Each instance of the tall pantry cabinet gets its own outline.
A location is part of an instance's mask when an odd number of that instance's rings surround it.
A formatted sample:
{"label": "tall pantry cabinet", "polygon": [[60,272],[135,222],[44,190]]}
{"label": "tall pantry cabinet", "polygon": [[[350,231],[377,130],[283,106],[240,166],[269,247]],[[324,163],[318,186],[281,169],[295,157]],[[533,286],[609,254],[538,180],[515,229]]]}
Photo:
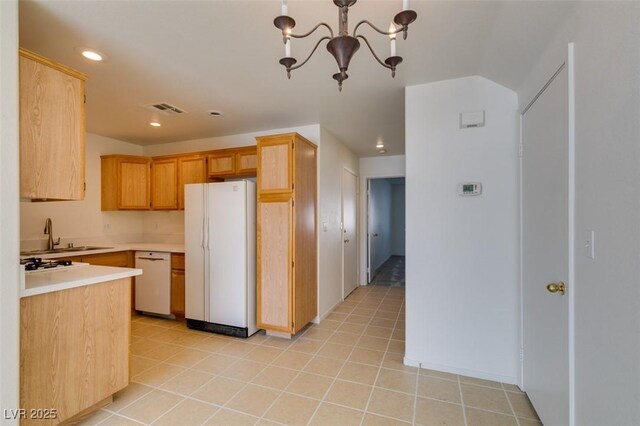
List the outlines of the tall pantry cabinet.
{"label": "tall pantry cabinet", "polygon": [[287,336],[298,332],[317,316],[317,146],[296,133],[257,137],[257,187],[258,191],[257,218],[257,316],[258,326],[275,335]]}

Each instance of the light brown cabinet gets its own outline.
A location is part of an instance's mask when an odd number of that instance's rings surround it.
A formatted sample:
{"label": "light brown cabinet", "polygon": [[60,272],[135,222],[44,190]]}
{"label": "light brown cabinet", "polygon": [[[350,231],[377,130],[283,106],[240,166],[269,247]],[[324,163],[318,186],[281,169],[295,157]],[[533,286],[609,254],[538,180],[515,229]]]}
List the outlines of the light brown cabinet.
{"label": "light brown cabinet", "polygon": [[238,149],[235,154],[236,162],[236,174],[244,176],[249,175],[255,175],[257,170],[257,151],[256,147],[248,147],[250,148]]}
{"label": "light brown cabinet", "polygon": [[[129,357],[131,306],[129,297],[130,287],[130,278],[117,280],[63,290],[27,297],[20,298],[20,408],[26,410],[27,416],[19,421],[23,425],[38,425],[75,424],[78,418],[111,402],[113,394],[128,386],[130,373]],[[44,413],[56,410],[57,416],[45,417],[28,415],[31,411]]]}
{"label": "light brown cabinet", "polygon": [[151,174],[152,178],[151,187],[151,207],[155,210],[174,210],[178,209],[178,160],[175,158],[170,158],[166,159],[153,159],[151,167]]}
{"label": "light brown cabinet", "polygon": [[317,147],[297,133],[257,137],[257,186],[258,194],[257,217],[257,317],[258,327],[271,331],[293,335],[306,326],[317,314],[317,231],[316,226],[317,204]]}
{"label": "light brown cabinet", "polygon": [[148,210],[150,206],[150,190],[151,186],[150,169],[151,160],[145,157],[118,155],[101,156],[101,207],[102,211],[115,210]]}
{"label": "light brown cabinet", "polygon": [[171,313],[177,316],[185,316],[185,258],[184,254],[174,253],[171,256],[171,300],[170,305]]}
{"label": "light brown cabinet", "polygon": [[102,156],[102,210],[175,210],[184,209],[184,185],[194,183],[205,183],[208,179],[215,180],[245,176],[256,176],[257,155],[256,147],[236,148],[191,154],[151,157],[120,155],[115,154]]}
{"label": "light brown cabinet", "polygon": [[226,178],[238,176],[250,176],[256,174],[257,156],[256,147],[243,147],[231,149],[215,151],[207,155],[208,167],[207,172],[208,177],[213,178]]}
{"label": "light brown cabinet", "polygon": [[21,48],[19,52],[20,108],[20,194],[22,198],[45,200],[83,200],[85,191],[85,75],[27,50]]}
{"label": "light brown cabinet", "polygon": [[178,184],[177,188],[178,194],[178,209],[184,209],[184,185],[196,183],[205,183],[207,180],[207,172],[206,157],[203,155],[195,155],[191,156],[178,157]]}
{"label": "light brown cabinet", "polygon": [[213,177],[221,177],[235,175],[236,169],[234,153],[229,151],[223,151],[210,154],[207,157],[208,168],[207,171],[208,176]]}

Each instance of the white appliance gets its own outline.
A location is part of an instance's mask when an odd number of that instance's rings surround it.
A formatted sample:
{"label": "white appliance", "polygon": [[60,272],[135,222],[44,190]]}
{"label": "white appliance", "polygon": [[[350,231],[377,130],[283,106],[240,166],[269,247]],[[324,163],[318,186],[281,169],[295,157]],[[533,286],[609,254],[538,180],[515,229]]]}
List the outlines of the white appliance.
{"label": "white appliance", "polygon": [[168,252],[137,251],[135,254],[135,267],[143,270],[143,274],[135,279],[135,309],[143,312],[171,316],[170,305],[171,256]]}
{"label": "white appliance", "polygon": [[190,328],[247,338],[257,331],[256,322],[256,184],[250,180],[185,185],[185,317]]}

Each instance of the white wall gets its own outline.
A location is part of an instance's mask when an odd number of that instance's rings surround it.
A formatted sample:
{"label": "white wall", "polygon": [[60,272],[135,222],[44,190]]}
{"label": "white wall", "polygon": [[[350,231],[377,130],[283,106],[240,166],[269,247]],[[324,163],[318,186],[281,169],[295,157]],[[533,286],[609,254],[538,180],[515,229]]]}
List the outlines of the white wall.
{"label": "white wall", "polygon": [[341,225],[342,217],[342,181],[343,171],[345,167],[357,175],[359,167],[357,158],[344,144],[325,128],[321,127],[320,132],[321,146],[319,150],[319,204],[318,208],[319,220],[318,234],[319,238],[319,271],[318,285],[319,289],[318,306],[319,317],[323,318],[331,312],[336,305],[342,301],[342,285],[343,275],[341,266],[343,259],[343,241]]}
{"label": "white wall", "polygon": [[63,245],[68,242],[97,244],[128,242],[142,239],[144,212],[130,211],[102,212],[100,204],[101,192],[101,167],[100,156],[108,154],[120,154],[141,155],[143,147],[93,134],[87,132],[86,141],[86,179],[87,187],[85,199],[80,201],[20,202],[20,233],[23,249],[29,249],[46,247],[48,236],[43,234],[45,219],[50,216],[53,223],[54,239],[60,237]]}
{"label": "white wall", "polygon": [[391,255],[405,256],[405,235],[406,231],[405,226],[405,184],[392,184],[392,195],[391,234]]}
{"label": "white wall", "polygon": [[[5,409],[15,409],[19,407],[19,271],[18,265],[19,233],[18,184],[19,180],[18,97],[18,6],[17,1],[1,1],[0,6],[0,139],[1,143],[0,156],[0,244],[0,333],[0,408]],[[2,419],[3,424],[18,424],[17,420]]]}
{"label": "white wall", "polygon": [[367,285],[367,275],[366,271],[367,265],[367,241],[366,237],[367,229],[367,180],[371,178],[392,177],[405,177],[405,155],[398,155],[396,156],[365,157],[359,159],[360,181],[359,222],[360,235],[359,242],[360,273],[359,275],[360,285]]}
{"label": "white wall", "polygon": [[370,244],[370,264],[373,274],[388,260],[391,255],[392,211],[392,186],[387,179],[370,179],[369,210],[369,214],[368,218],[369,222]]}
{"label": "white wall", "polygon": [[[519,214],[518,205],[518,102],[516,93],[482,77],[468,77],[406,88],[406,227],[406,284],[407,314],[406,363],[510,383],[516,383],[519,375]],[[459,130],[459,112],[486,110],[486,127]],[[467,181],[482,182],[484,191],[481,196],[463,197],[457,195],[457,184]]]}
{"label": "white wall", "polygon": [[[640,273],[640,212],[640,19],[640,2],[579,2],[566,25],[551,44],[519,91],[521,104],[527,103],[553,71],[559,57],[566,55],[567,42],[575,42],[576,161],[575,236],[575,282],[573,291],[575,299],[575,425],[640,425],[640,295],[638,280]],[[595,230],[595,260],[587,259],[580,248],[584,245],[585,233]]]}

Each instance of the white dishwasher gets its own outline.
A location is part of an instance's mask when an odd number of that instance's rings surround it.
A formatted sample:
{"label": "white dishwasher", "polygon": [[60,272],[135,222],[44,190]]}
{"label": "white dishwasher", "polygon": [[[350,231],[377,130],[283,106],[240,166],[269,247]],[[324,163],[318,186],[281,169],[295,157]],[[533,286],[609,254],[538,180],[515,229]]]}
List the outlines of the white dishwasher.
{"label": "white dishwasher", "polygon": [[164,252],[142,251],[135,252],[135,267],[143,270],[143,274],[135,278],[135,310],[143,312],[164,315],[171,315],[170,306],[171,255],[170,253]]}

